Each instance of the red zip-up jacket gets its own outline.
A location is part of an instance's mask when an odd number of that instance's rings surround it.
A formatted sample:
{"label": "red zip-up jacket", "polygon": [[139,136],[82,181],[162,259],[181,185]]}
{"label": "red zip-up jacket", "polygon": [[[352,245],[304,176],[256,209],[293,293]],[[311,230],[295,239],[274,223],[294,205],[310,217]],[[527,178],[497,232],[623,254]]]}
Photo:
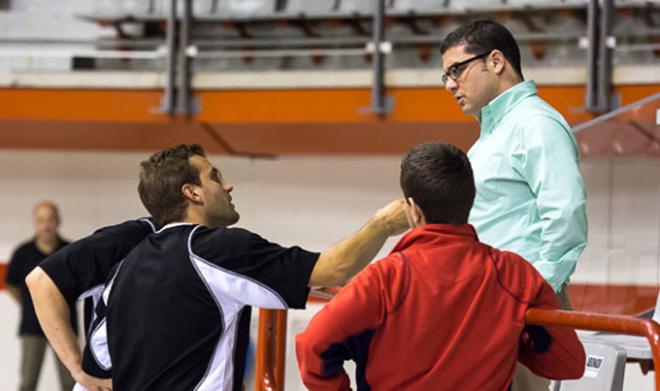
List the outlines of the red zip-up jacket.
{"label": "red zip-up jacket", "polygon": [[582,377],[586,355],[573,329],[560,327],[525,327],[524,315],[528,308],[559,309],[558,302],[552,289],[529,263],[514,253],[498,250],[479,242],[472,226],[435,224],[417,227],[400,240],[389,256],[370,265],[338,293],[312,320],[305,331],[296,337],[296,352],[303,382],[311,390],[350,390],[349,378],[343,369],[343,361],[350,359],[356,361],[358,390],[463,390],[507,390],[511,383],[515,364],[519,360],[538,375],[553,379],[570,379]]}

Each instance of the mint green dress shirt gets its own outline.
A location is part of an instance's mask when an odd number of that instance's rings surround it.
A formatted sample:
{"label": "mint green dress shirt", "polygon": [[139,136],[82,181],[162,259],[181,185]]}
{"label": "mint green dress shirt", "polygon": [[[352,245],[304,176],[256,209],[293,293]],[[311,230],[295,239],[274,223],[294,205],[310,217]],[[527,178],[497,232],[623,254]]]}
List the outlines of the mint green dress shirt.
{"label": "mint green dress shirt", "polygon": [[578,165],[578,149],[576,140],[570,127],[561,115],[537,95],[537,90],[533,81],[523,81],[494,98],[481,112],[480,123],[480,137],[467,153],[474,171],[477,193],[469,221],[476,229],[481,241],[497,248],[515,252],[531,262],[557,293],[567,283],[575,268],[577,259],[586,246],[587,236],[586,197],[584,185]]}

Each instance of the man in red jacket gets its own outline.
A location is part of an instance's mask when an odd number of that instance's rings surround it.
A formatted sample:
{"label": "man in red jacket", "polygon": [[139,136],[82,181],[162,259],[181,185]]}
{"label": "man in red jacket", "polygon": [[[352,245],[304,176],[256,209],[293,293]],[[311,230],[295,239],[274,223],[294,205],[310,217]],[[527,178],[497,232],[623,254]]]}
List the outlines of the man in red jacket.
{"label": "man in red jacket", "polygon": [[467,221],[475,194],[472,169],[464,153],[451,145],[434,142],[416,146],[406,154],[401,165],[401,187],[407,202],[406,211],[412,229],[397,244],[389,255],[366,268],[315,316],[305,331],[296,337],[296,351],[303,383],[311,390],[344,390],[350,388],[349,378],[343,369],[343,360],[356,360],[358,390],[508,390],[516,363],[520,361],[535,373],[550,379],[578,379],[584,372],[585,352],[574,331],[568,328],[525,325],[525,312],[529,308],[559,309],[558,302],[552,289],[530,263],[514,253],[498,250],[479,242],[474,229]]}

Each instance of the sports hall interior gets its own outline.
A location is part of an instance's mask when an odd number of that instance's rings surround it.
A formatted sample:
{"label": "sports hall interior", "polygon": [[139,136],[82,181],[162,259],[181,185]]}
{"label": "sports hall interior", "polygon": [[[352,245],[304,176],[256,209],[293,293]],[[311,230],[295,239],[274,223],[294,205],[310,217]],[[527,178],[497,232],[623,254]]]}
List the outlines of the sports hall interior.
{"label": "sports hall interior", "polygon": [[[433,139],[453,144],[467,151],[479,135],[479,124],[460,109],[441,81],[443,71],[439,46],[446,34],[467,21],[486,18],[498,21],[511,30],[520,45],[524,77],[536,81],[540,96],[558,110],[573,127],[580,148],[580,168],[587,189],[588,243],[568,287],[576,311],[635,316],[655,307],[660,281],[660,2],[639,0],[0,0],[0,273],[3,277],[14,247],[32,235],[31,207],[44,198],[60,205],[62,237],[71,240],[82,238],[98,228],[147,215],[136,192],[139,163],[157,150],[181,143],[200,143],[235,188],[233,198],[242,220],[237,224],[284,245],[299,245],[318,252],[357,230],[380,207],[401,196],[398,177],[401,154],[411,147]],[[19,374],[18,307],[0,288],[0,390],[15,390]],[[288,311],[283,389],[302,391],[292,341],[325,302],[311,299],[306,311]],[[643,373],[644,364],[627,360],[623,390],[654,390],[656,372]],[[38,390],[56,390],[57,378],[52,353],[47,355]],[[252,312],[252,357],[256,357],[259,311]],[[249,389],[263,389],[253,363],[248,365]],[[391,238],[377,258],[385,256],[398,238]]]}

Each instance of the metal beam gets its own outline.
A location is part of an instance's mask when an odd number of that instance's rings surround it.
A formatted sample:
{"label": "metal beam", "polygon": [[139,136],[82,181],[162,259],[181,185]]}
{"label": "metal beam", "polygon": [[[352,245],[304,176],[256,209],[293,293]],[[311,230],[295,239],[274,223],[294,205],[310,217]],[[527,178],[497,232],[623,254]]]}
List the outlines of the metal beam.
{"label": "metal beam", "polygon": [[[266,37],[244,38],[238,38],[234,36],[214,35],[199,35],[191,39],[191,44],[197,46],[201,49],[218,47],[227,48],[251,48],[264,47],[270,49],[277,47],[311,47],[316,48],[326,46],[363,46],[372,41],[370,37],[353,36],[300,38],[299,36],[280,36],[273,38]],[[85,45],[84,50],[88,50],[88,45],[93,45],[98,49],[107,49],[119,48],[123,50],[140,47],[149,48],[156,48],[166,44],[165,38],[111,38],[105,37],[84,39],[48,38],[0,37],[0,45],[7,44],[34,45]],[[515,37],[519,43],[542,40],[549,41],[574,41],[587,35],[587,30],[582,31],[565,31],[530,33],[517,33]],[[445,37],[441,35],[431,34],[427,35],[413,35],[388,37],[388,41],[395,45],[416,45],[420,44],[439,45]],[[610,35],[620,38],[635,38],[660,37],[660,28],[640,28],[633,31],[611,31]],[[655,50],[657,44],[634,44],[626,46],[639,50]],[[623,46],[617,46],[616,50],[626,51]]]}
{"label": "metal beam", "polygon": [[382,49],[382,43],[384,42],[385,34],[384,22],[385,12],[385,0],[373,0],[374,7],[373,14],[373,33],[372,40],[373,50],[372,65],[373,77],[371,95],[371,112],[382,116],[390,112],[392,107],[388,107],[385,92],[385,54]]}
{"label": "metal beam", "polygon": [[172,115],[174,114],[175,98],[174,94],[176,73],[176,29],[177,17],[176,13],[177,5],[177,0],[169,0],[169,11],[167,20],[166,39],[166,82],[164,90],[164,94],[161,101],[161,105],[158,111],[162,113],[166,113]]}
{"label": "metal beam", "polygon": [[588,5],[587,22],[587,88],[585,102],[585,111],[595,113],[602,113],[611,110],[614,105],[614,97],[612,93],[612,82],[613,54],[617,39],[612,34],[612,27],[615,11],[614,0],[590,0]]}
{"label": "metal beam", "polygon": [[600,21],[600,27],[598,45],[598,62],[597,67],[598,73],[597,84],[598,82],[597,92],[598,96],[597,101],[601,112],[605,112],[610,111],[613,105],[612,96],[612,77],[613,55],[615,44],[615,39],[611,34],[614,15],[614,0],[601,0]]}
{"label": "metal beam", "polygon": [[[262,37],[246,38],[240,38],[221,36],[199,36],[193,39],[193,44],[201,48],[209,48],[220,47],[233,48],[264,47],[268,48],[279,47],[308,47],[331,46],[361,46],[371,42],[371,38],[355,36],[329,37],[317,37],[301,38],[297,36],[282,36],[274,38]],[[577,31],[530,33],[518,33],[514,36],[519,43],[542,40],[549,41],[575,41],[587,35],[586,31]],[[388,37],[388,41],[395,45],[413,45],[422,44],[439,45],[446,36],[430,34],[431,35],[416,35]],[[625,38],[638,37],[655,37],[660,36],[660,28],[647,28],[633,31],[611,32],[617,37]]]}
{"label": "metal beam", "polygon": [[587,77],[585,103],[585,111],[589,112],[600,111],[598,104],[598,47],[599,34],[598,33],[598,0],[589,0],[587,14]]}
{"label": "metal beam", "polygon": [[229,50],[199,51],[195,46],[191,46],[188,51],[189,56],[195,58],[203,58],[207,59],[212,58],[244,58],[248,57],[253,58],[303,57],[318,56],[339,56],[343,57],[354,56],[363,56],[369,52],[364,48],[360,48],[352,49],[348,48],[344,49],[276,49],[270,50],[266,49],[246,50]]}
{"label": "metal beam", "polygon": [[71,58],[76,57],[93,58],[116,59],[130,59],[157,60],[162,58],[163,54],[159,50],[143,51],[101,50],[87,49],[41,49],[37,50],[33,49],[0,49],[0,58],[10,58],[14,57],[23,58],[27,57],[34,58]]}
{"label": "metal beam", "polygon": [[644,98],[640,100],[619,108],[608,113],[588,121],[579,124],[573,127],[573,131],[576,133],[587,129],[594,126],[605,122],[619,115],[632,110],[638,107],[643,106],[649,103],[656,101],[660,101],[660,91]]}
{"label": "metal beam", "polygon": [[192,0],[182,0],[183,4],[182,11],[182,16],[179,31],[179,40],[177,56],[178,56],[177,83],[177,99],[176,114],[193,115],[191,95],[191,58],[189,57],[187,49],[190,42],[190,37],[192,18]]}

